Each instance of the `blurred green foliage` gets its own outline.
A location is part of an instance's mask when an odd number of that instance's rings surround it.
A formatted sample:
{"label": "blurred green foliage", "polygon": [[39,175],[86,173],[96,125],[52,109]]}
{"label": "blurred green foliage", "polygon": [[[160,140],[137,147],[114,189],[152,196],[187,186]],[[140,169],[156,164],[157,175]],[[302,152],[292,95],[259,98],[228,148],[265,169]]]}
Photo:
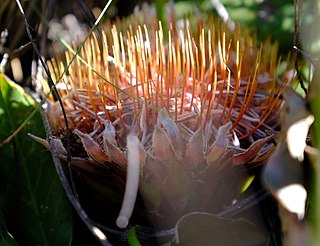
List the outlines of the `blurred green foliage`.
{"label": "blurred green foliage", "polygon": [[[220,3],[225,7],[231,18],[231,20],[247,27],[252,33],[256,33],[259,40],[262,41],[269,38],[280,43],[280,53],[285,54],[292,51],[293,44],[294,22],[294,5],[292,0],[284,0],[280,1],[276,0],[220,0]],[[202,12],[213,12],[217,13],[215,6],[212,2],[217,2],[210,0],[203,0],[199,1],[185,0],[184,1],[176,0],[175,3],[177,14],[180,17],[193,11],[198,8]]]}

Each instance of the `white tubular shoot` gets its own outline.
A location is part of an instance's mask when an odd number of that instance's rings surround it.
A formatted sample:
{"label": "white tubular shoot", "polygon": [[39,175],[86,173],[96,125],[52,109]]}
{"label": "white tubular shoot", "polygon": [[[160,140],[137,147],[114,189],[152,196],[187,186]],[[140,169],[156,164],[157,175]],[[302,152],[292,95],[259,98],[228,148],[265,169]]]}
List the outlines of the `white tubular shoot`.
{"label": "white tubular shoot", "polygon": [[124,197],[119,215],[116,221],[117,226],[120,228],[126,228],[133,211],[135,203],[138,190],[139,183],[140,163],[140,144],[139,140],[136,136],[130,135],[127,138],[128,160],[127,177]]}

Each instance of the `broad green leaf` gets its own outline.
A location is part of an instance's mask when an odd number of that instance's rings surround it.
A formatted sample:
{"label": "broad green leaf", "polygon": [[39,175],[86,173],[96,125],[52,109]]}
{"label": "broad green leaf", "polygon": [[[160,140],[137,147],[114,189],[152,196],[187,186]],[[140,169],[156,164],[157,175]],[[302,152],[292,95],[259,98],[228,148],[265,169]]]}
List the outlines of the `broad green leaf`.
{"label": "broad green leaf", "polygon": [[[26,136],[28,132],[44,138],[45,134],[40,113],[36,110],[36,105],[33,99],[25,93],[22,88],[15,84],[2,74],[0,74],[0,168],[0,203],[5,222],[13,236],[18,242],[24,245],[67,245],[71,244],[72,232],[71,210],[63,189],[57,176],[51,157],[50,153],[41,146]],[[22,124],[33,111],[33,117],[28,120],[26,124]],[[11,136],[10,142],[3,142]],[[20,127],[21,131],[12,135]]]}
{"label": "broad green leaf", "polygon": [[210,245],[217,245],[215,246],[223,245],[234,246],[245,245],[266,245],[267,236],[263,230],[257,226],[244,219],[230,219],[218,217],[208,213],[196,212],[185,215],[179,220],[176,226],[176,235],[175,240],[177,245],[203,245],[201,246]]}

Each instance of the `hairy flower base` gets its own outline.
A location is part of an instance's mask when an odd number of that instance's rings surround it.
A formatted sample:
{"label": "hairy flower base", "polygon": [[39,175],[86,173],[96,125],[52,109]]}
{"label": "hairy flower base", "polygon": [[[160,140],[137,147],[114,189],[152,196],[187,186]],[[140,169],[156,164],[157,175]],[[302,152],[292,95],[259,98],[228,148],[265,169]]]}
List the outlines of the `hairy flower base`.
{"label": "hairy flower base", "polygon": [[[162,26],[154,17],[144,19],[146,25],[138,25],[138,19],[121,32],[116,31],[127,26],[125,21],[116,25],[107,24],[107,31],[102,33],[102,43],[94,36],[88,40],[69,68],[68,75],[64,74],[59,82],[59,92],[62,97],[72,135],[67,137],[61,109],[57,103],[49,102],[46,110],[53,132],[55,144],[61,159],[67,160],[66,138],[71,138],[71,166],[86,185],[85,193],[94,199],[94,204],[88,205],[91,201],[84,201],[85,206],[105,209],[115,222],[120,210],[122,198],[125,197],[117,223],[118,227],[126,227],[128,223],[138,223],[145,213],[140,211],[145,205],[153,223],[162,228],[172,227],[183,214],[196,211],[218,212],[229,206],[241,194],[240,190],[247,177],[243,165],[254,167],[261,164],[268,158],[275,147],[272,142],[274,130],[279,127],[278,113],[282,103],[280,96],[282,89],[276,84],[277,56],[277,47],[267,42],[260,49],[256,48],[254,40],[238,29],[232,34],[222,25],[210,18],[198,21],[197,29],[189,28],[188,20],[180,30],[172,17],[167,35],[163,34]],[[59,79],[64,66],[60,60],[53,60],[48,63],[55,80]],[[72,51],[65,53],[66,62],[72,61]],[[139,194],[132,219],[130,218],[138,190]]]}

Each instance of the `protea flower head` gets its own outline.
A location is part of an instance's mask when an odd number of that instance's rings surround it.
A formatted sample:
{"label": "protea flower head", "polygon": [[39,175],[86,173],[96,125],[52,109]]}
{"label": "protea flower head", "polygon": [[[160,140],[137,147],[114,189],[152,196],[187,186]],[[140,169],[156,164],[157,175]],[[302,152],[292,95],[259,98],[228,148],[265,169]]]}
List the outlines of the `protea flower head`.
{"label": "protea flower head", "polygon": [[[165,228],[173,225],[183,215],[192,211],[217,212],[230,205],[239,193],[239,185],[244,176],[239,175],[239,167],[260,165],[273,151],[272,135],[279,126],[278,113],[283,101],[280,99],[281,89],[276,83],[278,62],[277,45],[268,41],[258,46],[255,38],[249,36],[247,31],[238,27],[231,33],[226,26],[212,17],[202,17],[195,20],[187,19],[178,24],[173,15],[169,17],[168,30],[164,30],[151,10],[151,18],[144,12],[144,17],[137,15],[127,19],[105,24],[101,33],[102,46],[94,34],[88,40],[73,61],[74,52],[66,51],[64,59],[54,59],[48,62],[53,78],[58,84],[59,94],[63,101],[71,131],[71,166],[87,185],[86,194],[96,198],[95,203],[88,205],[91,201],[83,201],[79,190],[79,199],[84,203],[84,207],[99,208],[112,214],[100,220],[125,228],[130,223],[140,223],[141,207],[146,207],[153,223]],[[59,104],[51,100],[46,111],[60,158],[67,160],[65,123]],[[70,63],[67,73],[58,80],[68,63]]]}

